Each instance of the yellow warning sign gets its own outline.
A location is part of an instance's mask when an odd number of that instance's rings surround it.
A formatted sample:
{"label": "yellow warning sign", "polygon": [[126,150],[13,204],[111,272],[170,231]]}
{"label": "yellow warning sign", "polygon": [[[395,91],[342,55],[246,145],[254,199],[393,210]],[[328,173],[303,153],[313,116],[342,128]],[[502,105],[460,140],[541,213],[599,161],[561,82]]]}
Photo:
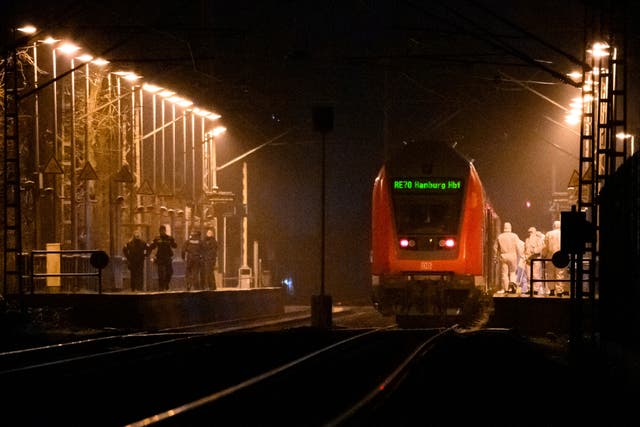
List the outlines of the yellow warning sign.
{"label": "yellow warning sign", "polygon": [[141,185],[137,192],[137,194],[142,195],[154,195],[155,193],[146,179]]}
{"label": "yellow warning sign", "polygon": [[91,162],[87,162],[83,168],[79,176],[80,181],[81,180],[98,180],[98,177],[95,171],[95,170],[90,163]]}
{"label": "yellow warning sign", "polygon": [[574,170],[571,176],[567,186],[570,189],[577,188],[579,184],[579,180],[578,173],[576,170]]}
{"label": "yellow warning sign", "polygon": [[64,172],[56,158],[52,155],[51,155],[45,167],[43,172],[46,174],[63,174]]}
{"label": "yellow warning sign", "polygon": [[173,196],[173,193],[169,187],[166,183],[162,183],[158,191],[158,196],[165,197],[169,197]]}

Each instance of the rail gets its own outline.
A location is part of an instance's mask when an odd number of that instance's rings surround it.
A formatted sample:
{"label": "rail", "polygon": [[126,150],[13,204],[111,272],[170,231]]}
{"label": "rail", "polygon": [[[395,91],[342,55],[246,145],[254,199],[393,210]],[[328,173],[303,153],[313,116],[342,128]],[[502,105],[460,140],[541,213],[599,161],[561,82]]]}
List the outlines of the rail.
{"label": "rail", "polygon": [[[574,286],[572,286],[572,282],[570,274],[569,266],[563,268],[566,278],[559,279],[553,278],[546,278],[547,274],[547,267],[548,263],[552,263],[552,258],[533,258],[527,268],[528,272],[528,291],[523,293],[522,295],[534,296],[534,283],[539,283],[547,289],[547,283],[555,283],[559,282],[568,284],[566,293],[574,292]],[[591,260],[589,259],[582,259],[583,267],[583,271],[589,271]],[[539,271],[539,277],[534,277],[534,264],[540,264]],[[576,286],[582,286],[584,277],[575,277]]]}
{"label": "rail", "polygon": [[[26,273],[23,277],[28,279],[30,284],[30,293],[34,295],[36,287],[36,280],[40,279],[57,278],[71,278],[71,281],[57,280],[51,280],[46,283],[46,288],[70,288],[73,292],[78,289],[77,278],[88,278],[94,277],[98,278],[97,289],[98,294],[102,294],[102,271],[109,261],[108,255],[103,250],[32,250],[29,255],[28,259],[29,261],[25,269]],[[36,271],[44,267],[46,272],[38,272]],[[59,258],[48,256],[59,254]],[[85,271],[90,268],[94,269],[94,271]],[[44,258],[44,264],[41,262]]]}

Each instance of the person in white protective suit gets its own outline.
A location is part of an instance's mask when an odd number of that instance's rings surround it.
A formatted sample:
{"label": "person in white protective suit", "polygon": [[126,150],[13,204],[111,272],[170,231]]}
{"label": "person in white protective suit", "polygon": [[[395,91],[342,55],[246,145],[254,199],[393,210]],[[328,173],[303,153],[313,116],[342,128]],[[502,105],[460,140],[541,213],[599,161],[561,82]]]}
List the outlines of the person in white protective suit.
{"label": "person in white protective suit", "polygon": [[541,258],[544,247],[544,234],[540,232],[534,227],[530,227],[528,230],[529,235],[525,240],[524,256],[526,261],[526,273],[529,277],[529,283],[533,283],[534,294],[545,294],[545,288],[544,283],[540,282],[542,278],[542,262],[534,262],[533,260]]}
{"label": "person in white protective suit", "polygon": [[505,222],[503,228],[503,232],[498,235],[494,245],[494,252],[495,258],[500,267],[500,281],[501,289],[496,293],[500,294],[516,292],[516,275],[518,258],[523,256],[523,251],[522,247],[519,243],[520,239],[516,233],[512,232],[511,223]]}
{"label": "person in white protective suit", "polygon": [[546,233],[544,241],[545,245],[543,254],[544,258],[549,259],[549,261],[545,261],[546,280],[556,280],[548,282],[549,295],[563,296],[564,292],[565,268],[556,268],[550,260],[555,252],[559,251],[561,246],[561,221],[553,221],[552,230]]}
{"label": "person in white protective suit", "polygon": [[520,254],[517,259],[516,278],[516,284],[519,289],[521,294],[527,294],[529,287],[529,279],[527,275],[526,268],[526,260],[524,256],[525,242],[519,239],[518,241],[519,253]]}

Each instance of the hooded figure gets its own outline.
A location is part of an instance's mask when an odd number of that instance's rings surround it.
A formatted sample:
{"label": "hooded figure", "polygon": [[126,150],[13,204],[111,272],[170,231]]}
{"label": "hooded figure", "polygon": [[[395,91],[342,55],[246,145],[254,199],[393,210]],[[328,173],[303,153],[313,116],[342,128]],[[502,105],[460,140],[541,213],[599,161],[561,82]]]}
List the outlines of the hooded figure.
{"label": "hooded figure", "polygon": [[139,291],[143,290],[144,276],[144,262],[145,258],[148,254],[149,245],[141,239],[141,232],[137,230],[133,232],[133,236],[126,244],[123,249],[123,253],[126,259],[127,266],[130,272],[130,286],[132,291]]}
{"label": "hooded figure", "polygon": [[519,244],[520,240],[517,234],[512,232],[511,223],[505,222],[503,228],[503,232],[499,234],[494,245],[494,255],[500,266],[500,282],[501,288],[497,293],[501,294],[508,293],[515,293],[516,285],[516,277],[518,258],[523,256],[522,246]]}

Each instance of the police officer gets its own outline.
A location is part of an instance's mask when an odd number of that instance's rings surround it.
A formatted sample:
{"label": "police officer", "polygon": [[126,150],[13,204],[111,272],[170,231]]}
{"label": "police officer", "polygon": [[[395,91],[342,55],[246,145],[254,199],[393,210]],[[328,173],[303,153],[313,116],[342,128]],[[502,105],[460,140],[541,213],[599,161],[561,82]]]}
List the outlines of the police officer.
{"label": "police officer", "polygon": [[177,248],[177,244],[172,236],[167,234],[165,225],[161,225],[159,228],[159,235],[155,237],[149,248],[149,253],[156,249],[155,260],[158,270],[159,290],[169,290],[169,284],[173,274],[172,260],[173,258],[173,252],[172,248]]}
{"label": "police officer", "polygon": [[215,274],[215,270],[217,259],[217,254],[218,244],[213,231],[214,230],[208,229],[203,244],[203,282],[205,287],[210,287],[211,291],[216,289]]}
{"label": "police officer", "polygon": [[126,244],[123,249],[123,253],[126,259],[127,265],[130,272],[130,285],[132,291],[139,291],[143,290],[144,276],[144,260],[148,253],[148,244],[141,239],[141,232],[137,230],[133,232],[133,236]]}
{"label": "police officer", "polygon": [[202,289],[202,281],[203,247],[200,231],[194,231],[190,236],[189,240],[186,241],[183,247],[182,256],[186,266],[185,275],[187,290],[196,289]]}

